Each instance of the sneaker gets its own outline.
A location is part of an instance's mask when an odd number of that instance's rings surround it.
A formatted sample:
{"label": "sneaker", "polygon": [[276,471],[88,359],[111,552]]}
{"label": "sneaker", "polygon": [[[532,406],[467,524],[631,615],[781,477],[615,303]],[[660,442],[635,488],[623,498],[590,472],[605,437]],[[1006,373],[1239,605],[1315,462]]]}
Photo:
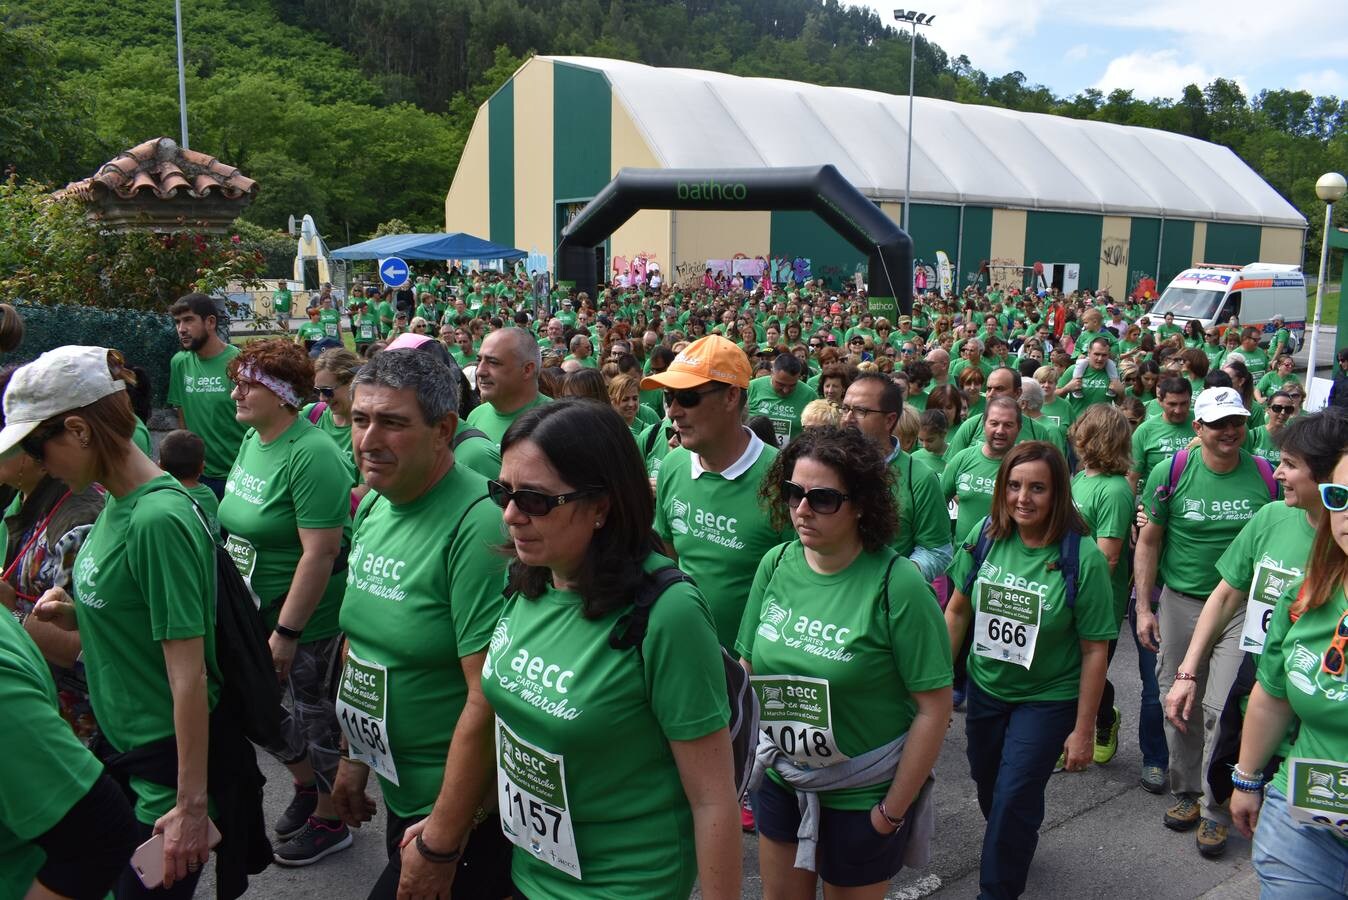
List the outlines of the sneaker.
{"label": "sneaker", "polygon": [[278,836],[284,841],[298,834],[306,825],[310,816],[314,814],[317,803],[317,793],[316,786],[295,784],[293,798],[273,827]]}
{"label": "sneaker", "polygon": [[966,690],[963,688],[955,688],[952,695],[953,703],[953,710],[958,711],[964,708],[966,697]]}
{"label": "sneaker", "polygon": [[754,813],[746,799],[741,805],[741,819],[742,831],[746,833],[753,833],[756,829],[756,825]]}
{"label": "sneaker", "polygon": [[1224,853],[1226,847],[1228,832],[1228,827],[1208,818],[1202,818],[1196,837],[1197,848],[1201,855],[1208,858],[1220,858]]}
{"label": "sneaker", "polygon": [[1199,824],[1200,816],[1199,806],[1196,795],[1180,795],[1177,801],[1165,814],[1163,822],[1166,827],[1176,831],[1188,831]]}
{"label": "sneaker", "polygon": [[1103,728],[1097,726],[1095,733],[1093,755],[1093,759],[1096,764],[1102,765],[1111,761],[1117,753],[1118,747],[1118,735],[1121,719],[1119,710],[1116,706],[1113,710],[1110,724]]}
{"label": "sneaker", "polygon": [[327,856],[350,847],[353,842],[349,829],[339,820],[325,820],[311,815],[305,825],[294,837],[275,848],[274,859],[277,864],[288,867],[299,867],[313,864]]}
{"label": "sneaker", "polygon": [[1140,784],[1143,789],[1151,793],[1159,795],[1164,793],[1167,785],[1167,773],[1164,768],[1157,766],[1148,766],[1144,765],[1141,771]]}

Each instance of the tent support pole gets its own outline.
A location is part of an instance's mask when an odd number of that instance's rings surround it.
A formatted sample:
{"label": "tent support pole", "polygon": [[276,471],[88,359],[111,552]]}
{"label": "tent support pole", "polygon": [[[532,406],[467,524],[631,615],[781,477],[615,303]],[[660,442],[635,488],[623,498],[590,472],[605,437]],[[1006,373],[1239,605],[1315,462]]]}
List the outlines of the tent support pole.
{"label": "tent support pole", "polygon": [[958,297],[962,292],[963,271],[962,266],[962,247],[966,206],[961,203],[959,215],[956,252],[955,272],[953,282],[953,292]]}
{"label": "tent support pole", "polygon": [[1161,263],[1163,250],[1165,218],[1162,216],[1160,222],[1160,226],[1156,264],[1156,270],[1154,275],[1154,279],[1157,284],[1157,291],[1161,290]]}

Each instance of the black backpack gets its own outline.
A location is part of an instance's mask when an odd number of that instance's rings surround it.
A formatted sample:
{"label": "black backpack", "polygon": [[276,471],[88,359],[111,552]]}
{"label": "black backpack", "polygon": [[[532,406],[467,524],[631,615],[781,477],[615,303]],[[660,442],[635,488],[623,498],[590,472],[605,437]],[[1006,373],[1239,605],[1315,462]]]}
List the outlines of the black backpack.
{"label": "black backpack", "polygon": [[[722,646],[721,650],[730,714],[728,728],[731,741],[737,797],[742,801],[747,791],[759,734],[759,704],[748,674]],[[615,651],[636,648],[639,657],[652,608],[659,597],[668,587],[680,582],[696,583],[676,566],[666,566],[646,574],[629,611],[620,616],[610,633],[609,644]]]}
{"label": "black backpack", "polygon": [[[254,743],[263,746],[274,746],[281,742],[281,689],[277,678],[268,641],[269,635],[251,592],[225,548],[211,536],[215,557],[216,585],[216,617],[215,630],[216,660],[222,682],[218,706],[236,722],[244,736]],[[203,526],[210,533],[204,513],[194,499],[182,491],[192,503]],[[154,490],[171,490],[175,488],[166,485]]]}

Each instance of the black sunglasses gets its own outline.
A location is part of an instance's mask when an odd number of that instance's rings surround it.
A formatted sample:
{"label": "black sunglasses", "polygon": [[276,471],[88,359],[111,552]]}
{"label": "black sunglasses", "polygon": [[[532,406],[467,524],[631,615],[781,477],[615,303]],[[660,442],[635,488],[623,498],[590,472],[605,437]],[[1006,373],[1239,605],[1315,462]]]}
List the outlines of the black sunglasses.
{"label": "black sunglasses", "polygon": [[335,395],[336,387],[315,387],[316,394],[325,399],[331,399]]}
{"label": "black sunglasses", "polygon": [[52,422],[45,426],[39,426],[19,441],[20,449],[29,456],[39,462],[44,462],[46,444],[65,429],[64,420],[57,422]]}
{"label": "black sunglasses", "polygon": [[556,495],[550,495],[531,490],[512,491],[498,481],[490,480],[488,484],[488,497],[503,510],[513,501],[520,512],[530,517],[540,517],[546,515],[559,506],[601,492],[596,488],[589,488]]}
{"label": "black sunglasses", "polygon": [[1277,404],[1272,404],[1268,407],[1270,411],[1281,415],[1287,415],[1291,414],[1295,411],[1295,407],[1291,405]]}
{"label": "black sunglasses", "polygon": [[784,480],[781,486],[781,494],[784,502],[792,509],[796,508],[802,499],[806,500],[813,511],[818,514],[825,515],[836,513],[844,502],[850,499],[850,495],[831,488],[814,488],[807,490],[790,480]]}
{"label": "black sunglasses", "polygon": [[704,397],[725,389],[729,386],[724,383],[715,383],[712,387],[702,390],[691,389],[673,390],[663,390],[663,396],[666,407],[670,406],[676,402],[684,409],[690,409],[699,405]]}

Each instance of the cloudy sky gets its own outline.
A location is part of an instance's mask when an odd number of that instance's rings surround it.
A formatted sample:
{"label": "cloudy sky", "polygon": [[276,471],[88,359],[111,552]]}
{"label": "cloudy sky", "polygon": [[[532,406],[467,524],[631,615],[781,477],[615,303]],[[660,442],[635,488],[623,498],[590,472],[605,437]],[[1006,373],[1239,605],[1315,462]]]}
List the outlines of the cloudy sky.
{"label": "cloudy sky", "polygon": [[[1291,88],[1348,98],[1348,17],[1344,0],[1283,0],[1273,3],[1244,0],[1134,0],[1113,8],[1104,3],[1075,0],[927,0],[916,9],[937,15],[934,26],[921,30],[953,56],[965,53],[976,67],[995,77],[1017,69],[1025,74],[1028,82],[1048,85],[1057,95],[1072,95],[1091,86],[1107,92],[1119,87],[1132,89],[1138,97],[1177,97],[1187,83],[1204,86],[1217,76],[1234,78],[1251,96],[1262,89]],[[890,22],[899,3],[866,2]]]}

